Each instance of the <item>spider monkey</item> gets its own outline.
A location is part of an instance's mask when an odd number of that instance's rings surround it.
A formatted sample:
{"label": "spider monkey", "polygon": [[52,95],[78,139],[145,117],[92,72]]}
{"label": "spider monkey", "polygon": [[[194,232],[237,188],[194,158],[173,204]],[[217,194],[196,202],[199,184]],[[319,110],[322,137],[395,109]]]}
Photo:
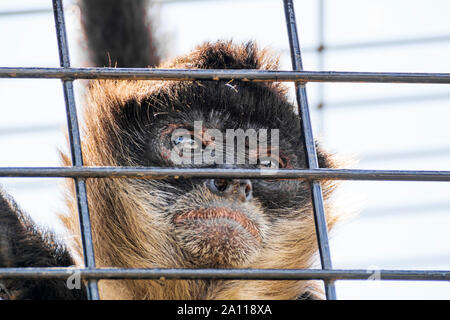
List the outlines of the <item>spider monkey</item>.
{"label": "spider monkey", "polygon": [[[317,251],[309,183],[303,180],[243,179],[132,179],[92,178],[86,181],[97,266],[131,268],[311,268]],[[221,142],[207,135],[207,128],[223,133],[228,129],[279,129],[278,155],[242,164],[219,163],[181,164],[185,167],[260,168],[271,167],[273,163],[282,168],[307,168],[299,117],[286,96],[287,90],[282,84],[272,83],[233,81],[167,81],[91,80],[88,85],[83,116],[82,147],[85,165],[96,166],[168,167],[177,165],[169,155],[169,151],[194,145],[202,152],[212,145],[221,148]],[[235,44],[231,41],[210,42],[199,46],[189,54],[161,63],[151,26],[146,15],[148,2],[139,0],[89,1],[80,1],[82,23],[93,66],[152,67],[191,69],[255,69],[276,70],[278,60],[254,43]],[[180,280],[99,280],[99,287],[101,299],[324,299],[320,281]],[[83,266],[80,242],[59,244],[51,234],[41,232],[4,192],[0,198],[0,267],[46,267]],[[0,298],[9,299],[86,299],[85,290],[69,290],[64,280],[1,280]],[[67,187],[72,193],[67,199],[69,214],[59,216],[71,234],[79,238],[80,232],[72,185],[70,180]],[[334,188],[333,182],[323,181],[328,227],[332,228],[339,217],[330,208],[329,198]],[[319,167],[337,167],[334,158],[318,147]],[[63,164],[71,166],[70,157],[62,155]],[[246,144],[245,157],[256,153]],[[201,121],[200,134],[193,129],[196,121]],[[185,131],[185,135],[174,135],[179,128]]]}

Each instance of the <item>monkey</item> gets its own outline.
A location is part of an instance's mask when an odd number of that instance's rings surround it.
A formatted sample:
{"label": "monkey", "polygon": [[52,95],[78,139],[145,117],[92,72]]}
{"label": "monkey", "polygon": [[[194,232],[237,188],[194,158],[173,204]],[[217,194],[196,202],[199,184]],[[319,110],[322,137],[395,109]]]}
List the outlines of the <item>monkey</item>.
{"label": "monkey", "polygon": [[[85,179],[97,267],[144,268],[220,268],[303,269],[312,267],[318,252],[309,182],[304,180],[254,179],[187,178],[139,179],[106,177]],[[246,168],[263,170],[269,168],[308,168],[300,119],[289,99],[285,85],[272,82],[223,81],[89,80],[82,116],[82,152],[85,166],[218,168]],[[81,18],[90,58],[95,66],[142,67],[156,67],[174,69],[245,69],[278,70],[278,58],[253,42],[235,44],[231,39],[202,43],[189,53],[168,61],[161,62],[152,25],[146,16],[148,2],[137,0],[92,1],[80,0]],[[98,280],[100,299],[324,299],[321,281],[311,280],[191,280],[160,279],[156,280]],[[71,235],[64,244],[57,243],[51,233],[40,231],[10,197],[3,193],[0,199],[0,267],[54,267],[83,266],[80,232],[73,180],[67,180],[67,212],[58,215]],[[85,285],[81,290],[69,290],[63,280],[15,280],[1,280],[0,298],[9,299],[86,299]],[[234,149],[228,150],[220,136],[231,130],[267,132],[272,129],[277,129],[278,145],[253,145],[245,139],[243,156]],[[334,181],[322,180],[322,184],[328,229],[332,229],[340,218],[334,210],[331,196],[336,187]],[[339,162],[317,144],[318,163],[321,168],[337,168]],[[212,162],[179,162],[180,157],[192,161],[190,150],[203,154],[224,151]],[[62,165],[71,166],[70,157],[62,152]],[[231,159],[244,158],[245,162],[217,161],[227,157]]]}

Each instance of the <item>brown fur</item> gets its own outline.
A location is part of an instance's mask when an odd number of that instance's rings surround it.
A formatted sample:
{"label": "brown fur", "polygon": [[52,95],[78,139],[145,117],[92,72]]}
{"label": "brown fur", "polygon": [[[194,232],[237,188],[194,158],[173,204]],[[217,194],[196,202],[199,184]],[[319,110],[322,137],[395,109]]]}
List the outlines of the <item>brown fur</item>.
{"label": "brown fur", "polygon": [[[167,206],[166,198],[171,195],[159,190],[167,183],[163,180],[143,181],[131,179],[87,179],[88,200],[92,224],[97,267],[152,268],[188,268],[195,267],[185,259],[174,237],[174,226],[165,215],[173,209]],[[84,125],[82,146],[85,166],[100,166],[139,165],[127,152],[121,135],[127,134],[117,125],[116,114],[129,99],[139,102],[155,96],[159,92],[169,90],[176,82],[152,81],[121,81],[105,80],[90,82],[84,113]],[[296,299],[305,292],[321,299],[323,295],[320,281],[242,281],[171,280],[107,281],[103,280],[99,282],[101,299]],[[280,220],[268,229],[263,218],[261,228],[264,240],[264,247],[240,267],[245,268],[298,269],[311,268],[316,258],[317,246],[312,208],[309,204],[290,212],[296,219]],[[230,43],[220,43],[203,45],[191,54],[162,65],[165,68],[193,68],[216,67],[213,63],[204,60],[206,50],[223,50],[236,57],[241,68],[248,50],[241,46],[234,46]],[[204,187],[197,187],[176,204],[189,210],[200,208],[202,203],[216,201],[217,197]],[[67,198],[70,214],[60,216],[69,231],[79,238],[78,217],[73,192]],[[259,68],[276,69],[276,61],[268,58],[265,52],[259,52],[258,57]],[[332,228],[338,219],[327,200],[327,225]],[[278,84],[264,84],[267,88],[283,98],[287,89]],[[329,182],[324,182],[323,187],[326,201],[335,185]],[[77,239],[72,248],[76,256],[82,256],[81,244]],[[251,204],[255,210],[265,210],[256,199]],[[330,156],[325,156],[327,167],[335,166]],[[70,166],[70,159],[63,157],[64,165]],[[82,266],[82,260],[78,259],[77,264]],[[118,161],[118,154],[125,158]],[[161,108],[160,112],[170,111]],[[280,207],[279,211],[287,210]]]}

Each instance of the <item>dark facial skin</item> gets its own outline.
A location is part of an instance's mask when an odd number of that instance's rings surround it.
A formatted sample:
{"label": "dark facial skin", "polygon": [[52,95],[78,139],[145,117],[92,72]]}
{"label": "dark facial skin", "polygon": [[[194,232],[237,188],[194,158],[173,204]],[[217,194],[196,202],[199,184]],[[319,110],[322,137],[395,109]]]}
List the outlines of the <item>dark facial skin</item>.
{"label": "dark facial skin", "polygon": [[[223,135],[224,144],[227,129],[241,129],[245,131],[249,129],[267,129],[270,133],[271,129],[279,129],[279,158],[272,161],[279,161],[279,168],[301,168],[306,166],[300,140],[301,136],[298,125],[292,110],[292,106],[275,95],[262,85],[248,84],[242,84],[232,89],[224,83],[210,83],[201,85],[194,84],[184,89],[187,90],[200,92],[194,101],[187,101],[175,112],[168,114],[157,114],[149,135],[146,165],[153,166],[175,166],[168,158],[168,154],[175,146],[171,138],[171,133],[176,130],[183,129],[193,133],[195,121],[201,121],[204,129],[218,129]],[[280,208],[280,196],[285,207],[295,207],[306,197],[302,191],[305,184],[301,181],[254,179],[251,182],[254,198],[262,202],[267,210]],[[250,164],[247,157],[245,164],[228,163],[218,164],[183,164],[184,167],[239,168],[267,168],[267,159],[261,161],[258,159],[256,164]],[[266,118],[260,116],[264,108],[270,109],[274,104],[278,104],[287,114],[283,116],[287,121],[283,123],[284,118],[274,122],[272,116]],[[182,185],[184,190],[204,181],[186,182],[179,179],[171,182],[175,185]],[[221,98],[214,101],[208,101],[212,90],[227,98]],[[245,111],[251,107],[255,108],[254,112]],[[269,95],[274,101],[266,101]],[[244,96],[248,101],[239,101]],[[247,148],[247,152],[258,152]],[[199,138],[192,135],[192,140]],[[249,107],[248,102],[254,104]],[[205,136],[202,143],[205,144]],[[253,92],[256,87],[258,91]],[[185,97],[184,93],[179,95]],[[288,118],[290,114],[293,118]],[[225,151],[225,146],[221,149]]]}

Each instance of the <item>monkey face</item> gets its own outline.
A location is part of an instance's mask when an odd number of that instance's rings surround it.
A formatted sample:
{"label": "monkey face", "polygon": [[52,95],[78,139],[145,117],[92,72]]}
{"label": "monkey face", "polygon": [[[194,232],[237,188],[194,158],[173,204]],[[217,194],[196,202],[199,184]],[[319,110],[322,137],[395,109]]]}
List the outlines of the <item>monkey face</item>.
{"label": "monkey face", "polygon": [[[112,237],[117,246],[103,247],[95,252],[105,260],[104,265],[157,267],[286,268],[305,268],[316,251],[316,243],[309,182],[301,180],[277,180],[264,177],[264,169],[307,168],[300,120],[286,96],[286,90],[279,84],[221,80],[204,82],[188,81],[104,81],[92,82],[90,90],[90,102],[85,112],[86,127],[84,149],[85,161],[87,165],[204,168],[249,168],[261,170],[261,179],[198,179],[168,178],[160,180],[125,179],[93,179],[88,181],[89,194],[95,207],[91,210],[99,241]],[[204,46],[187,57],[181,58],[170,68],[234,68],[257,69],[263,66],[264,57],[251,46],[234,47],[226,43]],[[330,157],[318,148],[319,167],[334,167]],[[324,198],[328,197],[332,188],[324,182]],[[116,262],[118,255],[124,257],[121,263]]]}
{"label": "monkey face", "polygon": [[[298,149],[301,139],[298,120],[293,112],[293,106],[263,85],[251,84],[238,84],[232,90],[224,82],[203,84],[191,83],[173,84],[170,92],[171,104],[163,109],[172,108],[171,112],[153,112],[150,123],[143,127],[142,135],[146,137],[146,150],[140,160],[140,165],[221,168],[249,168],[261,170],[262,178],[266,169],[305,167],[303,151]],[[195,267],[244,267],[253,264],[270,241],[274,227],[282,221],[301,219],[298,212],[307,202],[309,191],[304,181],[281,181],[270,179],[179,179],[165,179],[159,188],[167,196],[163,210],[164,217],[170,221],[175,244],[183,253],[185,260]],[[163,106],[155,106],[155,102],[170,101],[162,94],[142,105],[161,110]],[[146,115],[152,111],[145,110]]]}

